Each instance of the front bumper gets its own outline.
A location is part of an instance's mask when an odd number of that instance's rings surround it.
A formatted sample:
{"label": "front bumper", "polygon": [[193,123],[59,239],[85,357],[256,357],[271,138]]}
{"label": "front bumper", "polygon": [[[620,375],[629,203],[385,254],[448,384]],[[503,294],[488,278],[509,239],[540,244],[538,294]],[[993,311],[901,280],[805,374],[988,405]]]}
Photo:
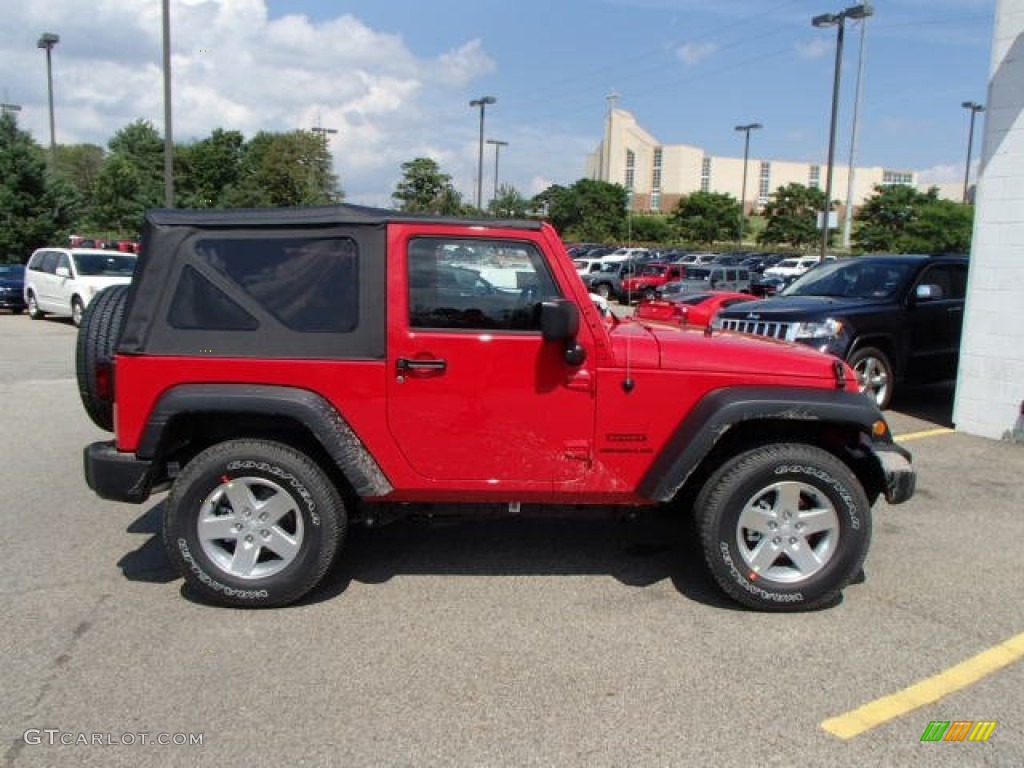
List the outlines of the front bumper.
{"label": "front bumper", "polygon": [[83,456],[85,478],[89,487],[103,499],[133,503],[143,503],[149,496],[153,488],[154,466],[152,461],[138,459],[134,454],[117,451],[112,441],[91,443],[84,449]]}
{"label": "front bumper", "polygon": [[889,504],[900,504],[911,498],[915,490],[916,482],[916,473],[912,465],[909,452],[901,447],[894,444],[875,444],[874,453],[879,462],[884,478],[884,495]]}

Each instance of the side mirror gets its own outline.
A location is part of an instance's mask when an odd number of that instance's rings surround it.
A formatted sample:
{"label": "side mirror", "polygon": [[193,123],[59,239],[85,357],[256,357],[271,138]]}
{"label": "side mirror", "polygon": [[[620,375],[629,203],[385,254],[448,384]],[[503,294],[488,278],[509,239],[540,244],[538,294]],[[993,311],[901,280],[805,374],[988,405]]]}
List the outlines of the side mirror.
{"label": "side mirror", "polygon": [[55,273],[58,277],[66,278],[70,277],[70,270],[66,267],[61,266],[56,268]]}
{"label": "side mirror", "polygon": [[916,287],[914,297],[917,301],[933,301],[943,299],[943,292],[941,286],[934,284],[921,284]]}
{"label": "side mirror", "polygon": [[561,299],[540,302],[540,322],[543,340],[547,342],[560,342],[564,344],[563,354],[566,363],[574,368],[582,365],[586,358],[586,349],[576,341],[579,328],[579,309],[573,302]]}
{"label": "side mirror", "polygon": [[546,341],[570,342],[576,338],[579,328],[579,311],[575,304],[567,300],[560,299],[541,302],[540,324],[543,338]]}

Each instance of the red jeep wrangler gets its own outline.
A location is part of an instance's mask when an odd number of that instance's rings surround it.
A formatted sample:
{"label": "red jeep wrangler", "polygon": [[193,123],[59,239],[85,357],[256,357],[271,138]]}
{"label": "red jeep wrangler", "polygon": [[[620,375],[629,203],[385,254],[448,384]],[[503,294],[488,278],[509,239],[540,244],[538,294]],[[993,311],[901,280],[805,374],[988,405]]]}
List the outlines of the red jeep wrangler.
{"label": "red jeep wrangler", "polygon": [[636,274],[623,278],[621,292],[621,296],[630,303],[634,301],[651,301],[657,297],[657,289],[673,281],[681,280],[686,274],[686,266],[682,264],[672,264],[660,262],[652,262],[642,266]]}
{"label": "red jeep wrangler", "polygon": [[619,320],[597,312],[553,228],[541,222],[443,219],[349,206],[247,211],[155,211],[148,214],[141,256],[131,285],[106,289],[88,306],[76,349],[79,385],[88,414],[116,438],[84,449],[87,484],[102,498],[139,503],[168,487],[162,533],[169,557],[193,589],[210,600],[234,606],[274,606],[298,600],[324,578],[351,522],[371,524],[405,513],[521,511],[534,506],[573,515],[594,507],[660,507],[694,514],[708,566],[723,589],[746,606],[769,610],[807,609],[828,604],[859,572],[870,542],[871,506],[880,495],[895,504],[911,497],[915,476],[907,452],[893,443],[885,421],[844,362],[803,346]]}

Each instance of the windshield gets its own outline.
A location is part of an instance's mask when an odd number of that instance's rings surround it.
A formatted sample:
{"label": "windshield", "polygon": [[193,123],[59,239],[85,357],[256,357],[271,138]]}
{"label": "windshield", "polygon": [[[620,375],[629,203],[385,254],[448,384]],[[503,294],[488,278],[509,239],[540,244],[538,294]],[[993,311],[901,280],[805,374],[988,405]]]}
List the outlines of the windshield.
{"label": "windshield", "polygon": [[796,259],[785,259],[781,261],[775,266],[782,268],[790,268],[798,266],[800,260]]}
{"label": "windshield", "polygon": [[659,276],[664,273],[666,268],[663,266],[646,266],[641,269],[640,276]]}
{"label": "windshield", "polygon": [[116,252],[110,253],[81,253],[73,255],[76,268],[79,275],[86,276],[132,276],[137,259],[134,255]]}
{"label": "windshield", "polygon": [[831,296],[847,298],[876,299],[890,299],[895,297],[909,278],[913,265],[909,263],[896,263],[865,260],[861,262],[855,259],[851,261],[829,263],[815,268],[801,276],[782,292],[787,296]]}

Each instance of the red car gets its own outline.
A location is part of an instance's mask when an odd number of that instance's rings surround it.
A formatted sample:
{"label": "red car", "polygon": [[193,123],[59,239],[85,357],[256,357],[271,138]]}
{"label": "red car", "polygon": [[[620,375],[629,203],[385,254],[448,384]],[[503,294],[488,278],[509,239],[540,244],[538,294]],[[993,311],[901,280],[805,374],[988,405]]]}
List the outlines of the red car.
{"label": "red car", "polygon": [[664,298],[641,301],[634,315],[639,319],[655,320],[666,322],[676,322],[697,327],[704,327],[708,325],[719,310],[737,303],[756,299],[747,293],[721,292],[707,292],[691,294],[666,294]]}

